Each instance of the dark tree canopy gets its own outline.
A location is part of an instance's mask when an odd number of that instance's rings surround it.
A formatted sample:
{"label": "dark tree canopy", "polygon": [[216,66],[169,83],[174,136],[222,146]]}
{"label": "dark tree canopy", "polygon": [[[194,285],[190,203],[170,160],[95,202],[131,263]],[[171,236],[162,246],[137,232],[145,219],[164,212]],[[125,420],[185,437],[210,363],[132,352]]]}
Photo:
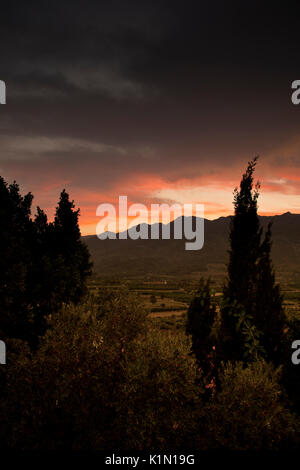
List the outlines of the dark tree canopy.
{"label": "dark tree canopy", "polygon": [[81,240],[80,231],[78,223],[79,211],[74,209],[74,202],[69,201],[69,197],[65,190],[61,194],[54,222],[49,224],[46,215],[38,206],[35,218],[31,218],[31,208],[33,196],[29,193],[21,197],[19,187],[15,182],[11,185],[7,185],[3,178],[0,178],[0,244],[1,248],[0,265],[0,332],[3,337],[10,337],[26,339],[32,344],[36,344],[38,336],[44,333],[46,326],[46,317],[51,313],[57,312],[63,303],[78,302],[84,294],[86,289],[86,281],[91,271],[90,257],[86,246]]}
{"label": "dark tree canopy", "polygon": [[213,377],[213,361],[214,351],[213,347],[214,343],[212,336],[212,329],[216,315],[216,307],[212,302],[210,286],[210,281],[205,281],[201,278],[199,287],[193,299],[190,304],[187,315],[186,333],[192,336],[192,351],[195,355],[201,376],[205,386],[209,386],[210,382]]}
{"label": "dark tree canopy", "polygon": [[32,198],[31,192],[23,197],[20,194],[19,187],[15,182],[9,186],[0,176],[0,245],[1,249],[0,262],[0,312],[1,318],[0,329],[1,333],[9,336],[14,335],[21,337],[27,334],[27,328],[30,314],[27,308],[28,302],[28,293],[27,289],[28,273],[31,266],[31,237],[34,231],[32,222],[30,218]]}
{"label": "dark tree canopy", "polygon": [[224,358],[229,359],[243,360],[248,357],[256,358],[261,354],[270,360],[277,361],[281,346],[285,319],[279,286],[275,281],[275,277],[270,255],[271,251],[271,227],[270,224],[264,236],[257,212],[257,201],[259,194],[259,182],[253,188],[253,175],[257,161],[257,157],[249,163],[240,183],[240,188],[234,190],[234,206],[235,212],[231,222],[230,235],[230,248],[227,280],[224,289],[224,299],[222,309],[223,331],[222,329],[223,351]]}

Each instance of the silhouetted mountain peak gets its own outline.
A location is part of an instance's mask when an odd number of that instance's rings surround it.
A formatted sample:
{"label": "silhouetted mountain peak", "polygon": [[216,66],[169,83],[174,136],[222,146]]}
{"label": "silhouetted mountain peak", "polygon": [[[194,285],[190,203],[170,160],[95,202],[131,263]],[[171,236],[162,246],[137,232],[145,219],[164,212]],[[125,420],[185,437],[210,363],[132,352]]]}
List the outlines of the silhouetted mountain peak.
{"label": "silhouetted mountain peak", "polygon": [[[175,274],[179,272],[186,273],[205,271],[209,264],[223,264],[228,262],[229,236],[229,228],[231,216],[210,220],[204,219],[204,247],[198,251],[185,251],[185,240],[177,240],[172,238],[169,240],[155,239],[142,240],[142,239],[133,240],[129,238],[121,240],[115,239],[100,240],[95,236],[83,237],[89,248],[94,262],[95,271],[102,275],[117,275],[124,273],[135,275],[154,273],[159,275],[165,273]],[[269,222],[273,222],[272,229],[273,246],[272,251],[272,258],[276,266],[285,269],[289,266],[300,266],[300,214],[293,214],[287,212],[281,215],[271,216],[259,216],[262,225],[265,230]],[[150,236],[151,225],[144,224]],[[173,234],[174,220],[170,225],[170,233]],[[161,222],[158,226],[161,230]],[[135,230],[139,231],[140,226]]]}

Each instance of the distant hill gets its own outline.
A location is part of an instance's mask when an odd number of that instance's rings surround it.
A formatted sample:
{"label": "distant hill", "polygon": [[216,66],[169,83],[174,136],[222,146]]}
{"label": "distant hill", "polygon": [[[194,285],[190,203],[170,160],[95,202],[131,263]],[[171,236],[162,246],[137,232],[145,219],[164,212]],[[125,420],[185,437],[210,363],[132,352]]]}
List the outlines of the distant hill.
{"label": "distant hill", "polygon": [[[230,216],[211,220],[205,219],[204,223],[205,239],[203,248],[198,251],[185,251],[185,240],[164,240],[160,239],[156,240],[133,240],[129,239],[101,240],[94,236],[87,236],[83,237],[91,253],[94,264],[94,270],[97,274],[110,276],[127,275],[131,276],[138,275],[167,275],[186,274],[195,272],[205,271],[208,264],[227,264],[229,244],[228,238],[229,232]],[[273,222],[272,234],[273,238],[272,258],[276,268],[294,270],[300,267],[300,214],[292,214],[288,212],[281,215],[271,216],[260,216],[260,220],[264,229],[269,222]],[[174,221],[170,225],[171,234],[173,233]],[[147,230],[150,234],[150,227],[145,224]],[[161,234],[161,223],[159,229]]]}

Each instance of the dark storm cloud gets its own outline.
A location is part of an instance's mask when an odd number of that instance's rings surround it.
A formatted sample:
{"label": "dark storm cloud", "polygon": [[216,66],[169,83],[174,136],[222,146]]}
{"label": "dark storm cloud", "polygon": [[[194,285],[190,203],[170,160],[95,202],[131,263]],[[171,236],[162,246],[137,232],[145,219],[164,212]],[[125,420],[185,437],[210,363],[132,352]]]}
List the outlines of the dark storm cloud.
{"label": "dark storm cloud", "polygon": [[[126,98],[126,85],[123,91],[123,82],[135,84],[142,88],[171,96],[199,96],[199,91],[203,86],[210,91],[217,83],[222,84],[227,92],[239,83],[238,89],[244,89],[242,81],[246,78],[256,84],[270,78],[270,73],[276,72],[273,81],[282,72],[282,67],[297,65],[297,51],[298,27],[295,13],[287,17],[286,12],[273,3],[272,8],[261,7],[260,2],[190,2],[186,6],[182,2],[116,1],[65,2],[60,2],[8,2],[3,14],[0,45],[2,72],[20,86],[32,84],[34,90],[39,88],[54,90],[56,76],[58,92],[64,90],[73,97],[72,91],[90,91],[100,96],[109,94],[109,83],[112,87],[120,85],[120,95]],[[69,90],[64,88],[69,83]]]}
{"label": "dark storm cloud", "polygon": [[72,94],[72,85],[77,85],[78,91],[83,90],[89,91],[91,82],[100,80],[99,87],[92,83],[92,92],[109,92],[109,84],[113,88],[112,92],[113,96],[119,84],[122,96],[124,84],[136,81],[130,70],[134,62],[151,50],[152,42],[160,40],[160,31],[164,32],[160,10],[139,2],[61,2],[57,3],[43,2],[28,2],[24,5],[8,4],[5,23],[1,35],[1,56],[4,69],[9,77],[17,82],[32,78],[34,87],[37,80],[41,87],[49,85],[53,89],[53,77],[57,76],[58,87],[60,91],[62,75],[70,85]]}

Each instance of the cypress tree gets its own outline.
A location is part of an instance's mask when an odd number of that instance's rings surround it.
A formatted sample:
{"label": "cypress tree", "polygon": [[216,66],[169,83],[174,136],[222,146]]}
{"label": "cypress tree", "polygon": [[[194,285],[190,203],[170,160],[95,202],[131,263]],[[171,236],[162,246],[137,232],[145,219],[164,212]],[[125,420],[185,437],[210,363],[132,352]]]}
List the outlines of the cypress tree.
{"label": "cypress tree", "polygon": [[262,333],[261,342],[265,352],[266,358],[278,364],[282,359],[282,354],[284,343],[284,329],[286,325],[286,319],[283,307],[283,298],[280,291],[280,286],[275,281],[275,275],[271,259],[271,248],[272,244],[271,235],[271,224],[269,224],[263,241],[261,245],[257,267],[257,281],[256,298],[254,302],[255,308],[253,314],[256,327]]}
{"label": "cypress tree", "polygon": [[0,245],[1,249],[0,264],[0,333],[2,339],[11,337],[27,340],[32,348],[37,345],[39,336],[43,335],[46,329],[46,316],[59,310],[63,303],[78,302],[86,290],[86,282],[91,270],[90,256],[86,245],[82,242],[78,223],[79,211],[74,209],[74,202],[70,200],[66,191],[62,191],[54,223],[48,223],[46,214],[38,207],[35,219],[31,219],[31,208],[33,196],[29,193],[24,196],[20,194],[19,186],[15,182],[9,186],[0,176]]}
{"label": "cypress tree", "polygon": [[223,359],[228,360],[239,360],[252,359],[262,355],[271,360],[276,361],[283,334],[284,322],[284,314],[279,286],[276,282],[270,256],[271,248],[271,226],[269,226],[262,241],[263,232],[257,212],[257,202],[259,194],[259,182],[254,186],[253,175],[257,161],[257,157],[250,161],[241,181],[239,191],[236,187],[234,194],[234,206],[235,212],[231,221],[230,232],[230,247],[227,279],[223,289],[222,318],[222,329],[221,334]]}
{"label": "cypress tree", "polygon": [[19,187],[15,182],[9,186],[0,176],[0,247],[1,251],[0,258],[0,328],[1,338],[10,337],[14,337],[25,338],[28,331],[29,319],[29,313],[27,307],[27,285],[28,273],[31,263],[31,255],[29,246],[29,242],[32,231],[32,223],[30,218],[32,199],[31,192],[23,197],[20,194]]}
{"label": "cypress tree", "polygon": [[57,263],[63,267],[59,283],[61,301],[68,303],[69,302],[77,303],[86,291],[86,281],[91,272],[92,263],[90,261],[90,257],[87,246],[82,242],[80,230],[78,221],[80,210],[75,208],[74,201],[70,201],[68,193],[64,189],[61,193],[59,202],[57,208],[53,228],[54,245],[53,247]]}

